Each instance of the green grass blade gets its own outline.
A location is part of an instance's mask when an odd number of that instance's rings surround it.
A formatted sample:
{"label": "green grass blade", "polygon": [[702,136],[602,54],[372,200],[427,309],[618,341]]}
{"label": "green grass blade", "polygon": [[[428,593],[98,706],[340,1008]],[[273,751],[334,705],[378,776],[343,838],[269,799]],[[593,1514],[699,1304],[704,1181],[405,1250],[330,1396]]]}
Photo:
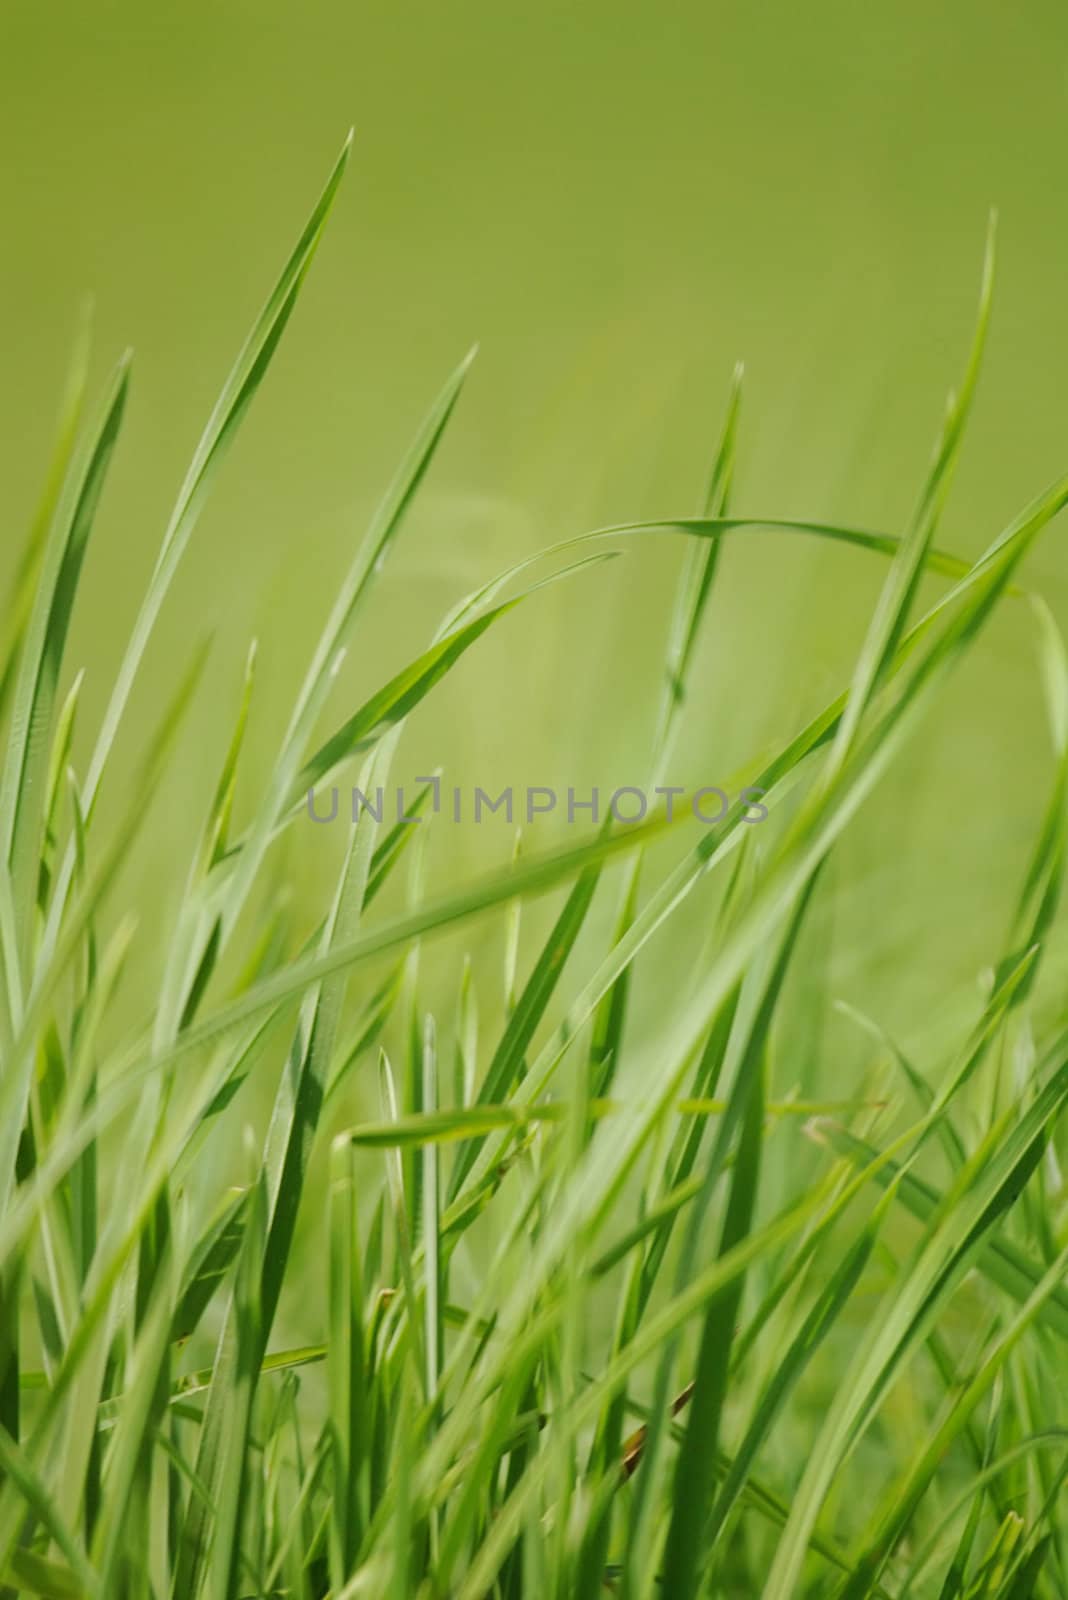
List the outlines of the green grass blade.
{"label": "green grass blade", "polygon": [[62,398],[56,436],[41,495],[15,575],[13,587],[3,614],[3,641],[0,645],[0,721],[5,714],[13,685],[19,654],[32,610],[42,552],[75,451],[87,393],[91,350],[92,304],[88,300],[84,303],[76,333]]}
{"label": "green grass blade", "polygon": [[332,1145],[330,1203],[329,1340],[326,1352],[331,1405],[329,1423],[334,1466],[331,1506],[331,1580],[335,1589],[341,1589],[352,1573],[369,1512],[370,1398],[367,1391],[366,1336],[363,1323],[364,1289],[362,1279],[357,1211],[358,1188],[353,1146],[341,1135]]}
{"label": "green grass blade", "polygon": [[41,560],[41,569],[14,692],[11,726],[0,781],[0,850],[11,869],[14,902],[23,908],[20,936],[24,960],[28,958],[29,912],[36,904],[36,883],[44,822],[45,791],[55,703],[73,607],[87,545],[122,421],[128,386],[129,358],[124,358],[115,372],[81,464],[71,474],[61,496]]}
{"label": "green grass blade", "polygon": [[[684,1436],[675,1467],[671,1515],[664,1555],[662,1582],[670,1593],[688,1594],[696,1585],[703,1534],[716,1476],[716,1459],[729,1370],[732,1335],[740,1304],[744,1278],[739,1275],[722,1298],[711,1301],[701,1335],[695,1372],[694,1391]],[[720,1244],[720,1255],[725,1255],[743,1242],[751,1230],[755,1208],[763,1131],[764,1085],[759,1071],[749,1087],[736,1167]]]}
{"label": "green grass blade", "polygon": [[268,369],[319,244],[347,162],[351,144],[350,134],[296,245],[245,342],[224,385],[195,450],[170,517],[144,601],[136,619],[96,743],[86,782],[87,803],[92,807],[133,686],[162,605],[222,462]]}

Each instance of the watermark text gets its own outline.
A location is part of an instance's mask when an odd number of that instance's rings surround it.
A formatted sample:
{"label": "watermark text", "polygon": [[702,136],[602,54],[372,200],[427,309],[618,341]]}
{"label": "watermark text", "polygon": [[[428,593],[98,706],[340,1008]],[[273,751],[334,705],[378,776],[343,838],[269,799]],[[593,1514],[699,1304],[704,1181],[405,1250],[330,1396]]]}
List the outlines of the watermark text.
{"label": "watermark text", "polygon": [[739,806],[742,811],[741,821],[752,825],[768,819],[768,808],[761,803],[767,791],[757,786],[744,787],[733,796],[725,788],[712,785],[690,791],[681,786],[619,786],[611,790],[535,785],[520,788],[509,785],[495,794],[483,786],[446,787],[437,775],[415,778],[416,791],[410,794],[403,785],[365,791],[355,786],[345,794],[336,785],[327,790],[308,789],[306,810],[311,821],[324,826],[342,820],[357,824],[363,816],[377,824],[414,825],[436,815],[451,823],[479,825],[487,821],[533,824],[550,816],[569,825],[602,823],[610,819],[620,825],[637,824],[662,808],[669,823],[684,809],[705,826],[719,825]]}

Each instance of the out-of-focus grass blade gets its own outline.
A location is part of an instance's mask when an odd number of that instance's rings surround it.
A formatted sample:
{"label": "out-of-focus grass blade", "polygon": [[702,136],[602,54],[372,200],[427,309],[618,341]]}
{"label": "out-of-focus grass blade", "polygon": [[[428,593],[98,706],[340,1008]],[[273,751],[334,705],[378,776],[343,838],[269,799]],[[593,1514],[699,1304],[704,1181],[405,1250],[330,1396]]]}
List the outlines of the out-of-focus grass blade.
{"label": "out-of-focus grass blade", "polygon": [[524,1126],[532,1122],[563,1121],[567,1107],[557,1103],[524,1111],[503,1103],[439,1109],[397,1115],[393,1120],[364,1124],[350,1130],[347,1136],[356,1145],[373,1148],[394,1149],[412,1148],[467,1139],[478,1133],[503,1127]]}
{"label": "out-of-focus grass blade", "polygon": [[[402,1114],[389,1121],[364,1123],[350,1129],[345,1135],[355,1145],[372,1148],[402,1148],[453,1142],[495,1129],[508,1128],[522,1129],[532,1124],[557,1124],[566,1122],[573,1113],[573,1101],[553,1100],[537,1104],[519,1105],[509,1102],[477,1104]],[[721,1116],[727,1109],[728,1101],[696,1102],[684,1099],[673,1108],[685,1116]],[[622,1111],[623,1100],[600,1098],[586,1101],[586,1110],[592,1119]],[[679,1208],[693,1192],[692,1180],[665,1198],[661,1213]],[[790,1102],[767,1103],[764,1109],[768,1116],[793,1114],[796,1109]],[[656,1228],[658,1222],[651,1214],[637,1226],[631,1244]],[[616,1247],[596,1270],[600,1273],[608,1270],[608,1262],[623,1253],[623,1247]],[[807,1114],[806,1107],[797,1114]]]}
{"label": "out-of-focus grass blade", "polygon": [[89,1589],[71,1569],[27,1550],[18,1550],[13,1555],[6,1578],[16,1589],[19,1594],[37,1596],[44,1600],[85,1600],[86,1595],[99,1591]]}

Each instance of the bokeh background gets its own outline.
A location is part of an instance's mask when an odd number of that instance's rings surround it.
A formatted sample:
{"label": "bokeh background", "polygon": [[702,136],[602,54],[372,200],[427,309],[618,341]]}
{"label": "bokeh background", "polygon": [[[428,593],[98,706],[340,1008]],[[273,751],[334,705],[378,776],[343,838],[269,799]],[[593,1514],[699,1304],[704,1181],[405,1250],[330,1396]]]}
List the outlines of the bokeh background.
{"label": "bokeh background", "polygon": [[[340,574],[417,421],[448,372],[476,339],[481,352],[449,437],[364,624],[337,692],[336,719],[424,646],[447,605],[505,564],[587,526],[695,511],[734,361],[747,363],[736,510],[903,529],[970,336],[989,207],[1000,210],[1000,279],[986,372],[941,544],[973,555],[1068,462],[1063,375],[1068,347],[1068,11],[1056,0],[726,5],[717,0],[541,0],[541,4],[228,0],[78,5],[0,0],[0,472],[4,481],[0,581],[13,566],[47,458],[67,352],[83,295],[95,296],[96,382],[127,343],[135,348],[133,403],[93,547],[69,659],[89,669],[79,748],[86,749],[184,468],[225,374],[351,123],[357,140],[343,192],[290,330],[198,531],[161,623],[119,757],[122,774],[198,638],[214,635],[211,667],[156,820],[127,868],[147,928],[172,918],[189,845],[234,712],[248,639],[260,639],[260,672],[243,804],[263,773]],[[1010,605],[840,850],[818,950],[840,995],[870,1007],[907,1038],[970,1004],[978,971],[993,958],[1043,799],[1050,763],[1027,608]],[[623,561],[543,593],[475,649],[413,721],[399,769],[497,784],[642,782],[681,542],[631,543]],[[860,553],[759,533],[727,550],[674,781],[711,783],[786,737],[845,680],[883,570]],[[437,831],[427,869],[439,888],[509,855],[504,827]],[[307,830],[292,845],[309,926],[330,884],[338,840]],[[1065,527],[1054,527],[1029,565],[1029,579],[1068,621]],[[642,1016],[703,931],[706,906],[651,960]]]}

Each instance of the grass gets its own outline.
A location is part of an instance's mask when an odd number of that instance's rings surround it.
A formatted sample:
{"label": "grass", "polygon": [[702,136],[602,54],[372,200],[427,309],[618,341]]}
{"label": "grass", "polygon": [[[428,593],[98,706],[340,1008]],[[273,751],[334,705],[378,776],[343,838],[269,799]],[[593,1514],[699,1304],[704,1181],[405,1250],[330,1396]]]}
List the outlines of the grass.
{"label": "grass", "polygon": [[[163,702],[130,800],[102,799],[150,638],[204,503],[302,290],[342,177],[347,147],[225,385],[191,462],[84,771],[72,766],[80,684],[65,658],[69,621],[127,401],[127,358],[87,419],[87,337],[79,338],[50,473],[5,616],[0,701],[7,732],[0,778],[0,1581],[4,1593],[125,1600],[594,1597],[1047,1600],[1068,1594],[1068,1288],[1061,1114],[1068,1099],[1068,1033],[1062,1000],[1041,982],[1061,892],[1068,774],[1068,660],[1048,609],[1019,585],[1021,560],[1068,499],[1063,479],[966,563],[935,544],[982,360],[994,273],[991,234],[974,343],[905,534],[733,516],[730,503],[742,380],[737,374],[698,516],[600,530],[547,551],[560,582],[640,538],[687,544],[666,642],[663,702],[649,742],[650,787],[664,781],[680,726],[702,706],[692,667],[731,541],[762,529],[851,545],[885,573],[854,672],[839,697],[745,779],[765,789],[770,823],[752,830],[739,803],[713,828],[661,815],[531,854],[436,899],[424,895],[417,831],[351,827],[333,897],[312,927],[292,927],[273,910],[278,838],[297,831],[309,784],[386,785],[407,718],[483,635],[537,588],[523,562],[456,605],[424,652],[343,720],[330,707],[336,671],[461,395],[470,357],[441,390],[340,586],[265,782],[237,799],[254,655],[159,964],[159,992],[136,997],[141,1029],[116,1036],[137,911],[122,869],[199,681],[201,657]],[[1019,897],[966,1030],[948,1056],[912,1061],[874,1019],[849,1013],[869,1051],[866,1072],[821,1101],[797,1078],[788,996],[838,842],[999,607],[1027,604],[1034,622],[1052,735],[1049,796]],[[663,927],[699,892],[719,919],[684,998],[665,1003],[651,1045],[633,1042],[628,983]],[[418,961],[422,945],[497,908],[490,968],[455,973],[455,1016],[429,1015]],[[523,930],[532,897],[553,896],[557,917],[540,948]],[[356,1081],[379,1107],[351,1128],[338,1120]],[[276,1337],[287,1296],[310,1342],[286,1349]],[[590,960],[591,906],[611,906],[610,938]],[[273,1100],[264,1138],[250,1136],[249,1096]],[[671,830],[676,862],[655,882],[655,842]],[[917,611],[923,576],[943,584],[935,604]]]}

